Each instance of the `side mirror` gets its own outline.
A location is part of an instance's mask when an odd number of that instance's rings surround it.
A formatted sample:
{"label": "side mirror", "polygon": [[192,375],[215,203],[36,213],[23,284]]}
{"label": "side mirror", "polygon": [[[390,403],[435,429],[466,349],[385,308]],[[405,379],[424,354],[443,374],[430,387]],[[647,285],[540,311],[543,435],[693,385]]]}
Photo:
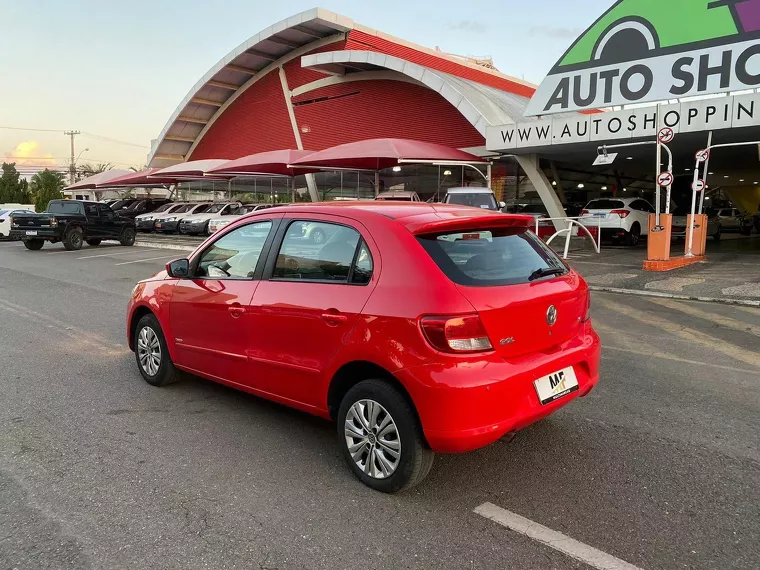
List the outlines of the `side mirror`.
{"label": "side mirror", "polygon": [[189,273],[190,265],[188,259],[178,259],[168,262],[166,265],[166,269],[167,273],[170,277],[177,278],[184,278],[188,277]]}
{"label": "side mirror", "polygon": [[502,209],[506,207],[506,203],[503,201],[499,201],[498,204],[500,209]]}

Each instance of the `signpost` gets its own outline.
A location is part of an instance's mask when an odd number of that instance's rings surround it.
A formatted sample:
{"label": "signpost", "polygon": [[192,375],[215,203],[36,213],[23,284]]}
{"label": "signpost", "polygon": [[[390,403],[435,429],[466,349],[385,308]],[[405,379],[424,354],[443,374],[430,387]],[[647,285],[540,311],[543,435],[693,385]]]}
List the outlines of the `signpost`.
{"label": "signpost", "polygon": [[702,163],[708,160],[710,154],[710,150],[708,149],[704,149],[698,151],[695,156],[697,163]]}
{"label": "signpost", "polygon": [[672,185],[674,180],[673,174],[669,171],[663,171],[658,175],[657,182],[659,186],[664,187],[668,187]]}
{"label": "signpost", "polygon": [[675,133],[673,129],[668,127],[664,127],[658,131],[658,142],[662,144],[667,144],[673,141],[674,137],[675,137]]}
{"label": "signpost", "polygon": [[692,188],[695,192],[702,192],[705,188],[706,185],[704,180],[702,179],[698,179],[693,183]]}

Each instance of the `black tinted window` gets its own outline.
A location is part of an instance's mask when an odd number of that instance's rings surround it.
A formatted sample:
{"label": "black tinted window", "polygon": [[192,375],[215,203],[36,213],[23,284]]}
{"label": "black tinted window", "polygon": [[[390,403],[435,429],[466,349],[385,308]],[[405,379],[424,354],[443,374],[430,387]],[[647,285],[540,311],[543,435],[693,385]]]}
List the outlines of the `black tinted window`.
{"label": "black tinted window", "polygon": [[559,258],[540,240],[531,232],[523,228],[505,228],[507,229],[478,230],[462,233],[451,233],[421,236],[417,238],[419,242],[448,278],[458,284],[469,286],[497,286],[524,283],[536,278],[542,270],[556,269],[558,274],[565,273],[568,269]]}
{"label": "black tinted window", "polygon": [[624,208],[624,203],[619,200],[600,199],[590,201],[586,207],[586,209],[593,210],[607,210],[620,209]]}
{"label": "black tinted window", "polygon": [[339,225],[321,222],[302,222],[296,221],[289,226],[278,254],[273,278],[296,280],[340,282],[347,283],[352,265],[360,238],[359,233],[354,229]]}
{"label": "black tinted window", "polygon": [[84,212],[82,204],[80,202],[66,201],[51,201],[48,206],[47,212],[51,213],[66,214],[81,214]]}

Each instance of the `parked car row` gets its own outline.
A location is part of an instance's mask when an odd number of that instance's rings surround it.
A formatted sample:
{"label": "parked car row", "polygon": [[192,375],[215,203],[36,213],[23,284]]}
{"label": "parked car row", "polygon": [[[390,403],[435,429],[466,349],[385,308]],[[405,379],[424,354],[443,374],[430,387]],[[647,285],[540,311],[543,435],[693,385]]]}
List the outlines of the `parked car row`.
{"label": "parked car row", "polygon": [[166,204],[152,212],[136,216],[135,221],[137,230],[141,232],[174,233],[190,235],[210,235],[245,214],[277,206],[273,204],[244,204],[235,201],[214,203],[215,202],[182,202]]}

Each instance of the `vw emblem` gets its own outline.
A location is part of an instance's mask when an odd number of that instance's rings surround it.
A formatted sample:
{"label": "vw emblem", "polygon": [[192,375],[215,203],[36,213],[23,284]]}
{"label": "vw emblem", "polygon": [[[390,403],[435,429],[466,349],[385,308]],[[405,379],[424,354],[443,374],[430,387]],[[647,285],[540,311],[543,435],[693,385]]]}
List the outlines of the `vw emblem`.
{"label": "vw emblem", "polygon": [[556,322],[557,318],[557,310],[555,306],[551,305],[548,309],[546,315],[546,320],[549,326],[553,326]]}

